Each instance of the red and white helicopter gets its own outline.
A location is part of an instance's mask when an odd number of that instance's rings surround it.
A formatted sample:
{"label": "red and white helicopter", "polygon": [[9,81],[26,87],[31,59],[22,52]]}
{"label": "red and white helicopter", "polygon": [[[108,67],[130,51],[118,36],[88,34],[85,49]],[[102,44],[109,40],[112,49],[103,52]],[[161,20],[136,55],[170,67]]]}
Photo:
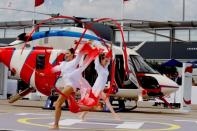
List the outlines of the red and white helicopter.
{"label": "red and white helicopter", "polygon": [[[97,31],[92,31],[90,27],[86,28],[72,27],[67,27],[60,30],[51,30],[47,31],[35,32],[36,28],[28,35],[24,34],[19,35],[18,39],[10,44],[6,47],[0,47],[0,61],[6,66],[13,72],[15,73],[16,77],[21,79],[31,86],[30,87],[13,98],[12,102],[30,93],[32,89],[36,89],[43,94],[49,96],[52,90],[52,86],[59,87],[63,87],[61,78],[58,78],[58,73],[51,75],[47,75],[48,71],[60,62],[64,60],[64,53],[66,49],[76,46],[76,43],[79,42],[77,50],[80,49],[81,45],[87,42],[91,42],[92,45],[106,50],[106,48],[103,44],[103,40],[106,45],[110,45],[111,42],[100,38]],[[172,93],[178,90],[178,85],[173,81],[165,76],[161,75],[150,67],[136,51],[143,43],[137,47],[130,49],[125,47],[126,53],[121,47],[113,45],[112,48],[113,52],[113,56],[115,59],[115,80],[118,87],[111,95],[118,99],[121,98],[138,101],[140,97],[140,99],[147,100],[155,98],[161,98],[163,101],[163,97]],[[84,73],[90,83],[96,79],[96,73],[94,70],[94,64],[90,64],[88,68]],[[125,77],[125,64],[131,72],[129,72]],[[127,55],[127,62],[125,62],[125,55]],[[43,77],[41,73],[47,74]],[[69,18],[67,17],[57,17],[60,18]],[[36,26],[39,27],[40,25]]]}

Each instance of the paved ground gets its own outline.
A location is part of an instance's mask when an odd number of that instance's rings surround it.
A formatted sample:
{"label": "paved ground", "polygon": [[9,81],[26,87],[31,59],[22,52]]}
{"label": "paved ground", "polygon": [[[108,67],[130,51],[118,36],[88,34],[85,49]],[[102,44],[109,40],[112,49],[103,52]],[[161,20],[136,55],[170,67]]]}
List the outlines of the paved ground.
{"label": "paved ground", "polygon": [[[79,130],[90,131],[174,131],[195,131],[197,128],[197,107],[192,105],[192,112],[185,114],[174,110],[154,108],[148,107],[144,107],[137,108],[135,111],[122,113],[118,113],[123,121],[117,121],[113,119],[110,113],[102,112],[91,112],[87,115],[87,119],[84,121],[82,121],[78,118],[79,114],[74,114],[67,111],[63,111],[62,118],[60,122],[61,126],[61,131],[75,131]],[[0,100],[0,130],[29,131],[47,131],[53,121],[53,117],[54,111],[41,109],[45,102],[35,101],[31,101],[23,100],[16,103],[12,105],[8,104],[6,100]]]}

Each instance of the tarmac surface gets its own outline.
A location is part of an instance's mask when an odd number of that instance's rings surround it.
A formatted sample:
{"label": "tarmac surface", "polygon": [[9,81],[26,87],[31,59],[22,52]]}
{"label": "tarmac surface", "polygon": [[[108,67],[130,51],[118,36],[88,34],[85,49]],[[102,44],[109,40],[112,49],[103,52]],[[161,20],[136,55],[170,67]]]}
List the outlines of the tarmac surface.
{"label": "tarmac surface", "polygon": [[[122,121],[114,120],[111,113],[105,112],[90,112],[87,116],[85,121],[81,121],[78,116],[80,114],[74,114],[67,111],[63,111],[62,116],[60,123],[61,128],[60,131],[196,131],[197,127],[197,106],[192,106],[191,112],[187,113],[182,113],[176,110],[167,109],[163,109],[160,107],[154,107],[150,106],[144,107],[146,106],[142,106],[132,111],[128,112],[118,113]],[[44,101],[35,101],[21,100],[11,105],[5,100],[0,100],[0,130],[5,131],[48,131],[50,126],[53,122],[54,116],[54,110],[43,110]]]}

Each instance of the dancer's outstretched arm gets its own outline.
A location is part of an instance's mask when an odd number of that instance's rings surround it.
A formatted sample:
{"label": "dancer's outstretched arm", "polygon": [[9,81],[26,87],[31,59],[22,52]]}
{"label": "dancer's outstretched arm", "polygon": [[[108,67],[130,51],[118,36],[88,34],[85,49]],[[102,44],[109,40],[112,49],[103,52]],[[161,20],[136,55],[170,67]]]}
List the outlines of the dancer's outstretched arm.
{"label": "dancer's outstretched arm", "polygon": [[62,65],[63,67],[64,62],[59,63],[61,64],[55,66],[55,67],[52,68],[52,71],[53,73],[61,71]]}

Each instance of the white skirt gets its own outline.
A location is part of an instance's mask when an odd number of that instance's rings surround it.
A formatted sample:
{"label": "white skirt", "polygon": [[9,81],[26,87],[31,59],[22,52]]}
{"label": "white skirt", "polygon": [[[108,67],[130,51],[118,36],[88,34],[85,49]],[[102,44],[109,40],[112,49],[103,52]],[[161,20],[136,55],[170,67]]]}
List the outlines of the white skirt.
{"label": "white skirt", "polygon": [[82,68],[79,68],[77,69],[72,72],[68,73],[64,73],[62,77],[63,78],[58,79],[57,83],[56,81],[56,86],[58,87],[62,87],[62,85],[65,89],[66,86],[71,86],[75,92],[76,90],[76,89],[81,87],[80,82],[81,78],[82,80],[82,76],[81,74],[83,70]]}

